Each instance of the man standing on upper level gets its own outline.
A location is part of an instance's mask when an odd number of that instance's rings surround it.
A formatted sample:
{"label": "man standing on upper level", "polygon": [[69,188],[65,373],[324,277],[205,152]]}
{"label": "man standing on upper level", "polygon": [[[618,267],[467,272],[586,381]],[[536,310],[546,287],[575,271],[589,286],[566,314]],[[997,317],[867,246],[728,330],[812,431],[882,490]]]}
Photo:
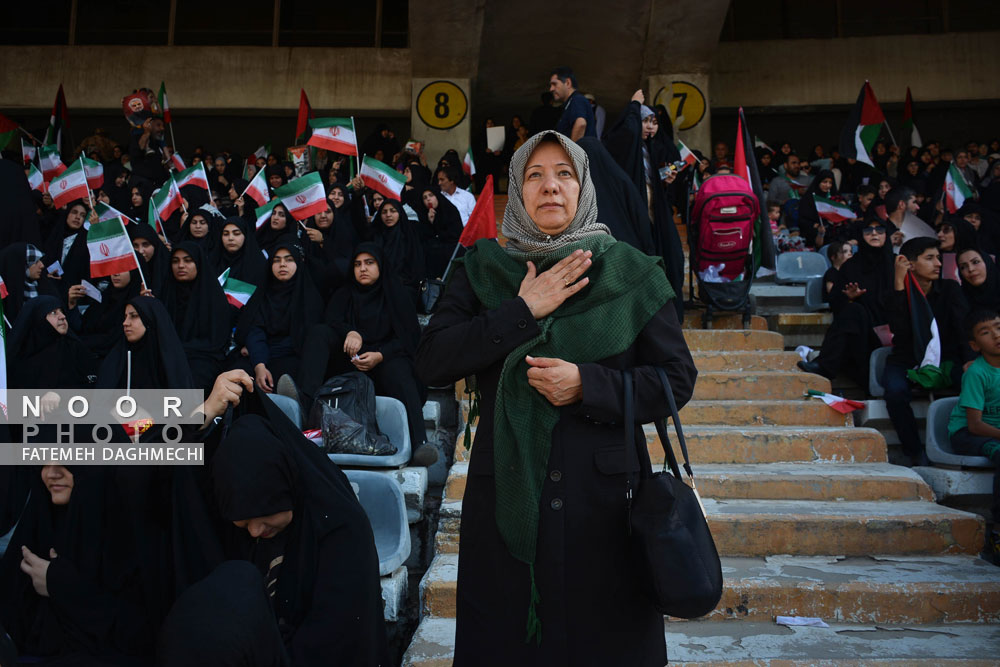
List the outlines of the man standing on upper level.
{"label": "man standing on upper level", "polygon": [[549,85],[549,89],[557,102],[563,103],[563,113],[556,127],[557,131],[569,137],[574,141],[579,141],[583,136],[597,137],[595,117],[591,104],[582,94],[577,91],[577,80],[571,68],[567,67],[557,67],[551,72]]}
{"label": "man standing on upper level", "polygon": [[467,223],[476,203],[476,198],[468,191],[458,187],[459,171],[457,167],[449,165],[438,170],[436,176],[442,195],[455,206],[461,217],[463,226]]}

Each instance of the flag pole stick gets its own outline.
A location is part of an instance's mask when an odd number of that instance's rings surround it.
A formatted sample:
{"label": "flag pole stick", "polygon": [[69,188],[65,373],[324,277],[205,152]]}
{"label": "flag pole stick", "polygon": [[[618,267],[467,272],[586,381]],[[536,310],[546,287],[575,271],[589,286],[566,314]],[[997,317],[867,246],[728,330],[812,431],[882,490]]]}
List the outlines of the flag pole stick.
{"label": "flag pole stick", "polygon": [[360,153],[357,142],[357,136],[355,123],[353,115],[351,116],[352,126],[352,131],[354,135],[355,151],[355,161],[357,168],[359,174],[360,172]]}
{"label": "flag pole stick", "polygon": [[451,266],[453,262],[457,255],[458,251],[462,246],[460,241],[456,246],[450,259],[442,276],[442,281],[446,281]]}
{"label": "flag pole stick", "polygon": [[[136,267],[139,273],[141,282],[143,286],[143,290],[148,290],[148,287],[144,277],[144,274],[141,268],[141,263],[135,250],[134,246],[132,246],[132,251],[133,257],[136,263]],[[119,222],[121,226],[122,232],[128,236],[124,223],[119,215]]]}
{"label": "flag pole stick", "polygon": [[891,139],[894,146],[898,147],[898,145],[888,124],[884,119],[883,123],[890,136]]}
{"label": "flag pole stick", "polygon": [[[95,210],[94,209],[94,204],[89,183],[87,189],[89,202],[91,211]],[[86,182],[86,173],[85,166],[83,162],[83,154],[81,153],[79,160],[81,165],[81,169],[84,175]]]}
{"label": "flag pole stick", "polygon": [[189,213],[184,202],[184,199],[176,183],[176,180],[172,171],[171,176],[171,187],[176,190],[178,197],[180,200],[182,208],[185,214]]}
{"label": "flag pole stick", "polygon": [[19,130],[34,142],[35,145],[37,146],[41,144],[37,138],[28,131],[19,125],[18,126],[17,130]]}
{"label": "flag pole stick", "polygon": [[201,166],[210,198],[210,201],[213,207],[215,206],[214,199],[207,175],[207,171],[205,169],[204,165],[204,161],[198,163]]}
{"label": "flag pole stick", "polygon": [[172,122],[167,124],[170,130],[172,149],[173,153],[176,154],[177,150],[176,142],[174,137],[173,128]]}
{"label": "flag pole stick", "polygon": [[11,324],[7,318],[6,315],[3,315],[3,319],[8,329],[13,329],[12,325]]}

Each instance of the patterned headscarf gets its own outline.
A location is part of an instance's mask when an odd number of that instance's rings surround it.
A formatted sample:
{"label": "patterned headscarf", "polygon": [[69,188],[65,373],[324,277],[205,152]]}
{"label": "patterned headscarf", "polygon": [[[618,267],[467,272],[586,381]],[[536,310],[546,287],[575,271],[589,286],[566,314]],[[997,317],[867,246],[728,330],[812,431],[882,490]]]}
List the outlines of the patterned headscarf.
{"label": "patterned headscarf", "polygon": [[[585,238],[598,235],[611,235],[610,228],[597,222],[598,214],[596,191],[590,176],[588,158],[586,152],[566,136],[554,131],[545,131],[531,137],[512,155],[509,172],[508,200],[504,215],[501,231],[508,238],[507,251],[517,255],[524,255],[527,260],[532,255],[544,255]],[[572,160],[580,185],[579,199],[576,214],[567,229],[554,237],[543,233],[529,215],[524,206],[522,189],[527,161],[532,152],[548,134],[556,138]]]}
{"label": "patterned headscarf", "polygon": [[24,286],[23,291],[25,299],[35,298],[38,294],[37,289],[37,280],[31,280],[29,276],[29,269],[36,263],[42,259],[43,254],[38,248],[30,244],[26,244],[26,264]]}

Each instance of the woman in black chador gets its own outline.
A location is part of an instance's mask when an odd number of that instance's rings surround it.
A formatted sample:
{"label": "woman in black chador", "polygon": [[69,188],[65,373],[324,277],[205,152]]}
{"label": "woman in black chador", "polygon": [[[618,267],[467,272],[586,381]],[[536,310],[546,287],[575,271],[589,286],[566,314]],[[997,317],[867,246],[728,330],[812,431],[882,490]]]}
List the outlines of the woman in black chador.
{"label": "woman in black chador", "polygon": [[[481,240],[462,259],[419,345],[416,370],[427,384],[441,385],[475,373],[481,395],[481,409],[463,504],[458,577],[455,666],[533,665],[662,667],[667,661],[662,616],[647,599],[632,563],[626,531],[626,475],[638,476],[639,464],[625,465],[622,369],[633,370],[637,419],[647,423],[665,415],[668,406],[655,367],[665,369],[680,406],[692,395],[696,372],[671,300],[675,298],[661,261],[614,239],[599,218],[586,152],[565,136],[549,131],[530,137],[511,159],[508,203],[502,230],[508,241],[506,248]],[[640,429],[633,446],[646,467],[649,463]],[[583,581],[600,581],[600,585],[580,586]]]}
{"label": "woman in black chador", "polygon": [[[264,583],[277,626],[293,667],[340,664],[358,667],[388,665],[379,579],[378,557],[370,523],[346,476],[316,447],[279,414],[268,419],[256,413],[238,417],[214,454],[211,467],[217,509],[229,527],[226,551],[229,558],[251,561],[264,577]],[[247,404],[269,404],[264,409],[278,410],[257,393],[244,397]]]}
{"label": "woman in black chador", "polygon": [[77,389],[92,388],[96,379],[97,359],[71,329],[64,313],[62,303],[55,297],[43,295],[27,302],[19,314],[8,339],[9,386],[19,388],[52,389],[56,388]]}

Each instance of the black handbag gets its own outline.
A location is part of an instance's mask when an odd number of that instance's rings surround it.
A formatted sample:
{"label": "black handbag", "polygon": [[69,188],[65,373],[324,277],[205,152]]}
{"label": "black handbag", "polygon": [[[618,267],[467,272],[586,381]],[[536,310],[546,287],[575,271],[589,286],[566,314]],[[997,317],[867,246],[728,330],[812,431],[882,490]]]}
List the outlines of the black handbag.
{"label": "black handbag", "polygon": [[444,290],[445,282],[438,279],[426,279],[421,281],[420,286],[420,300],[423,314],[432,314]]}
{"label": "black handbag", "polygon": [[694,486],[694,479],[673,393],[665,370],[656,368],[669,405],[690,486],[683,481],[667,432],[665,419],[656,420],[655,426],[665,453],[664,470],[654,474],[646,456],[639,457],[635,442],[635,403],[632,371],[623,370],[626,470],[635,470],[631,457],[638,457],[640,464],[640,480],[637,488],[633,489],[631,476],[627,476],[626,501],[628,509],[628,531],[632,553],[641,586],[657,610],[665,615],[688,619],[698,618],[713,611],[722,597],[723,580],[720,559],[706,519],[704,508]]}

